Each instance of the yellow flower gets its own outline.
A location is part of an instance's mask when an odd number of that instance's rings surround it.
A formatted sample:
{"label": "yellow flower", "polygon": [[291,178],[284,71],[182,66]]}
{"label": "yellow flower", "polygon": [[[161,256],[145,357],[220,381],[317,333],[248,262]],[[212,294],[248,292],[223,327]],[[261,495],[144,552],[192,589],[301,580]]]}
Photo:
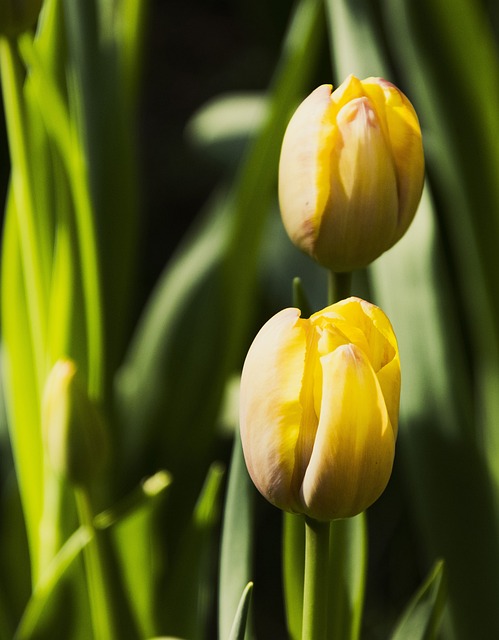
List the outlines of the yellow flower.
{"label": "yellow flower", "polygon": [[279,172],[279,200],[284,225],[293,242],[322,265],[337,272],[348,271],[367,265],[396,243],[407,230],[415,214],[421,195],[424,177],[424,161],[421,132],[415,111],[406,96],[392,84],[379,78],[371,78],[361,81],[350,75],[333,93],[331,85],[321,85],[303,101],[291,119],[285,134],[281,152]]}
{"label": "yellow flower", "polygon": [[256,337],[247,354],[241,378],[240,424],[243,449],[248,471],[257,488],[271,503],[284,510],[304,514],[321,521],[354,516],[369,507],[383,492],[391,475],[397,431],[400,388],[400,366],[397,342],[389,321],[381,309],[363,300],[353,297],[328,307],[306,319],[301,319],[299,309],[290,308],[279,312],[265,324]]}
{"label": "yellow flower", "polygon": [[0,0],[0,35],[4,35],[8,37],[14,37],[34,26],[42,6],[43,0]]}

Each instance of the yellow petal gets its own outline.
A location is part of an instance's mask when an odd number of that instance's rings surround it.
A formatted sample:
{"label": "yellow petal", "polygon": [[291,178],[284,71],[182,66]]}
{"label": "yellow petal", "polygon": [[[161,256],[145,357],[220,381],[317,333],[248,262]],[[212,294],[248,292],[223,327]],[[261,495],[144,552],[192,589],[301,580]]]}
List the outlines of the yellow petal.
{"label": "yellow petal", "polygon": [[392,154],[372,105],[367,98],[361,97],[352,100],[340,109],[336,118],[336,130],[338,138],[331,143],[330,176],[331,188],[316,244],[315,253],[319,261],[338,271],[348,270],[368,264],[384,251],[396,232],[398,205],[397,183]]}
{"label": "yellow petal", "polygon": [[300,105],[289,122],[283,141],[279,165],[279,201],[284,225],[293,242],[307,252],[312,250],[319,227],[320,219],[329,195],[329,167],[327,139],[331,134],[334,124],[329,114],[332,107],[330,98],[331,94],[331,85],[322,85],[312,92]]}
{"label": "yellow petal", "polygon": [[301,494],[304,512],[317,519],[324,520],[354,516],[370,506],[384,490],[390,476],[393,463],[395,438],[379,383],[366,355],[354,345],[346,345],[322,358],[323,372],[323,392],[320,418],[313,452],[303,482]]}
{"label": "yellow petal", "polygon": [[319,353],[317,346],[320,335],[316,329],[311,324],[309,320],[304,320],[303,325],[307,334],[304,366],[299,400],[302,410],[298,439],[297,438],[294,459],[294,467],[292,481],[292,487],[293,495],[297,498],[314,445],[320,409],[320,398],[317,398],[316,390],[317,384],[317,376],[322,376]]}
{"label": "yellow petal", "polygon": [[341,108],[343,106],[352,100],[365,95],[362,83],[358,78],[351,74],[331,93],[331,100],[335,107],[335,113],[337,113]]}
{"label": "yellow petal", "polygon": [[416,212],[422,192],[424,180],[424,157],[421,132],[419,122],[415,111],[411,103],[401,91],[391,83],[378,78],[370,78],[362,82],[365,91],[375,105],[378,116],[385,124],[396,168],[398,186],[399,210],[399,221],[395,241],[401,238],[409,226]]}
{"label": "yellow petal", "polygon": [[299,319],[299,309],[285,309],[277,314],[266,323],[257,335],[247,354],[241,378],[240,421],[241,436],[244,454],[249,473],[257,488],[270,502],[283,509],[296,510],[296,491],[292,488],[295,463],[295,454],[302,418],[302,408],[300,400],[305,364],[307,333],[307,321]]}
{"label": "yellow petal", "polygon": [[397,350],[392,360],[387,363],[377,374],[378,381],[384,398],[394,435],[397,439],[398,429],[398,425],[401,385],[401,372],[399,355]]}
{"label": "yellow petal", "polygon": [[[384,396],[393,430],[397,436],[401,381],[400,362],[397,340],[389,319],[379,307],[358,298],[352,297],[334,304],[322,313],[334,313],[343,318],[345,323],[345,332],[352,343],[362,348],[369,357],[372,366],[377,376]],[[360,331],[366,340],[361,341],[357,334]],[[337,319],[336,325],[343,326]],[[348,331],[351,326],[355,331]]]}
{"label": "yellow petal", "polygon": [[[315,314],[310,318],[311,322],[336,333],[341,332],[344,338],[342,343],[353,343],[369,355],[373,367],[376,372],[386,365],[394,356],[398,349],[395,335],[388,319],[381,309],[370,303],[355,297],[352,297],[334,304]],[[328,347],[321,352],[325,353],[332,350],[335,346],[335,342],[329,342]],[[341,344],[337,340],[336,344]]]}

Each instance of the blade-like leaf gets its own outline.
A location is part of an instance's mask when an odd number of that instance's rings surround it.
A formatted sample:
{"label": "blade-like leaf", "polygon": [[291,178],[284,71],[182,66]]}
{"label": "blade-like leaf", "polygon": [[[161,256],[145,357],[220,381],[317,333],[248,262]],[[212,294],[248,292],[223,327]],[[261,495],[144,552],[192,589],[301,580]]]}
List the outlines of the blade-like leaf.
{"label": "blade-like leaf", "polygon": [[167,573],[168,585],[165,597],[159,604],[160,626],[175,634],[194,640],[202,639],[207,621],[207,616],[213,599],[213,567],[210,561],[213,549],[213,537],[214,529],[219,520],[220,504],[220,494],[224,472],[220,465],[214,463],[208,473],[205,483],[194,510],[191,521],[171,559],[171,570]]}
{"label": "blade-like leaf", "polygon": [[[36,375],[35,359],[31,342],[25,290],[18,241],[18,236],[14,210],[14,202],[12,198],[7,208],[2,247],[2,302],[3,366],[9,429],[30,548],[31,560],[35,575],[39,565],[39,542],[38,533],[42,513],[43,493],[42,470],[42,446],[40,428],[39,390]],[[33,398],[28,403],[25,398]]]}
{"label": "blade-like leaf", "polygon": [[390,640],[434,640],[437,636],[438,629],[445,604],[446,594],[444,561],[438,561],[424,583],[409,604],[398,623]]}
{"label": "blade-like leaf", "polygon": [[141,483],[137,490],[113,508],[98,515],[94,521],[97,528],[112,527],[117,553],[119,557],[122,576],[128,591],[132,596],[130,602],[141,630],[141,637],[147,637],[156,633],[155,599],[160,577],[160,539],[157,529],[158,513],[163,503],[163,499],[170,485],[171,477],[162,470]]}
{"label": "blade-like leaf", "polygon": [[83,549],[88,545],[92,538],[92,533],[88,528],[80,527],[66,542],[55,557],[38,583],[28,604],[22,619],[14,636],[15,640],[27,640],[36,636],[37,624],[48,602],[58,585],[60,580]]}
{"label": "blade-like leaf", "polygon": [[239,603],[239,595],[251,576],[251,566],[253,551],[253,506],[252,502],[253,490],[245,465],[238,431],[233,448],[224,514],[221,547],[219,594],[219,632],[220,638],[229,638],[234,619]]}
{"label": "blade-like leaf", "polygon": [[248,144],[257,133],[267,113],[268,103],[266,96],[256,93],[236,93],[221,96],[214,99],[200,109],[190,120],[186,132],[191,142],[215,159],[229,167],[240,161]]}
{"label": "blade-like leaf", "polygon": [[245,636],[248,614],[250,606],[253,583],[248,583],[243,592],[234,619],[232,628],[227,640],[244,640]]}

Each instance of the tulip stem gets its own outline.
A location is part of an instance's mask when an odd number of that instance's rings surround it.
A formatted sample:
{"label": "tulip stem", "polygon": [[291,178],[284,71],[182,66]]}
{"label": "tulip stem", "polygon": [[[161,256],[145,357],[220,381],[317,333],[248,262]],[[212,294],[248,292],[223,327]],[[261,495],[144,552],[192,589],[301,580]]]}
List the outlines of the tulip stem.
{"label": "tulip stem", "polygon": [[113,640],[114,634],[114,628],[111,611],[109,591],[102,546],[100,538],[102,532],[95,531],[94,518],[90,497],[86,489],[78,487],[75,491],[75,496],[80,523],[93,533],[92,541],[84,548],[84,558],[87,577],[91,618],[95,636],[103,640]]}
{"label": "tulip stem", "polygon": [[322,522],[306,517],[305,522],[306,531],[305,544],[305,567],[302,626],[302,640],[326,640],[327,634],[328,571],[329,565],[329,544],[330,522]]}
{"label": "tulip stem", "polygon": [[333,271],[329,271],[328,290],[328,297],[329,305],[349,297],[351,294],[351,290],[352,272],[346,272],[338,273]]}

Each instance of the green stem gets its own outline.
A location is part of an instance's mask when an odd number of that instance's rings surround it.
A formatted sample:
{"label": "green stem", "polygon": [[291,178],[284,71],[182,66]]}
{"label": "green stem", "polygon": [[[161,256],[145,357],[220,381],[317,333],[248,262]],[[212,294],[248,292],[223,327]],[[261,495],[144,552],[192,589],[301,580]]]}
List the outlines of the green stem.
{"label": "green stem", "polygon": [[329,565],[329,545],[330,523],[317,521],[306,517],[305,522],[306,529],[305,546],[305,567],[303,613],[302,630],[302,640],[326,640],[327,636],[328,573]]}
{"label": "green stem", "polygon": [[0,37],[0,72],[2,80],[3,97],[12,168],[12,182],[20,241],[21,252],[32,338],[39,384],[43,382],[45,370],[45,346],[46,324],[45,304],[46,294],[44,282],[47,282],[46,266],[43,261],[36,225],[33,184],[32,180],[25,108],[23,93],[24,73],[20,63],[15,41],[5,37]]}
{"label": "green stem", "polygon": [[331,523],[330,540],[329,590],[328,615],[328,640],[359,640],[361,631],[367,564],[367,526],[365,512],[357,516],[341,520],[336,520]]}
{"label": "green stem", "polygon": [[84,550],[84,556],[88,587],[91,614],[95,637],[101,640],[114,640],[115,636],[112,615],[113,608],[110,601],[108,590],[108,582],[98,536],[99,532],[95,531],[93,513],[88,492],[82,488],[76,488],[75,496],[81,525],[87,527],[93,534],[92,539]]}
{"label": "green stem", "polygon": [[328,301],[330,305],[340,300],[347,298],[351,295],[351,290],[352,272],[337,273],[329,270],[328,293]]}
{"label": "green stem", "polygon": [[49,465],[47,460],[44,460],[43,506],[39,532],[39,575],[43,575],[62,546],[61,529],[62,487],[61,480]]}

